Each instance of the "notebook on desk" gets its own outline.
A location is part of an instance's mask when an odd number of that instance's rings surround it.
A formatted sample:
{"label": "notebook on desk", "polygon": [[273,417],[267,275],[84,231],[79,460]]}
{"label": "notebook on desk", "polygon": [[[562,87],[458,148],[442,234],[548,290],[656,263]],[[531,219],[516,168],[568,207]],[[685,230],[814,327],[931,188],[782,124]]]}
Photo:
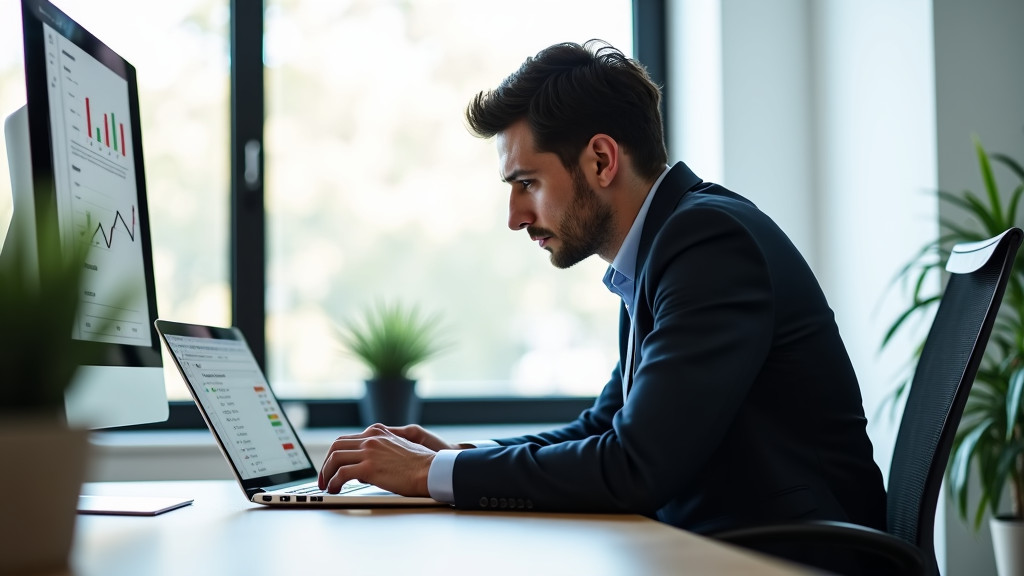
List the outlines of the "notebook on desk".
{"label": "notebook on desk", "polygon": [[445,506],[432,498],[401,496],[370,485],[353,481],[346,484],[338,495],[321,492],[317,486],[318,467],[312,462],[240,331],[236,327],[225,328],[156,320],[155,325],[216,441],[248,499],[262,505],[358,507],[385,506]]}

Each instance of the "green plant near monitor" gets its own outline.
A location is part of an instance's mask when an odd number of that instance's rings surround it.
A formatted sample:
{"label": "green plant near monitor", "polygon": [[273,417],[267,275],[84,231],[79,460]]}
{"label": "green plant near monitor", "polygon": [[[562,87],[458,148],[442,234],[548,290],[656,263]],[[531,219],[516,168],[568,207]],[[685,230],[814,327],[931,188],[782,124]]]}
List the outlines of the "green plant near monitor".
{"label": "green plant near monitor", "polygon": [[42,218],[42,231],[36,252],[30,249],[36,241],[14,235],[6,241],[14,243],[4,251],[4,260],[0,266],[0,364],[4,371],[4,388],[0,394],[0,411],[22,415],[62,415],[65,391],[70,384],[77,366],[87,359],[79,349],[72,345],[71,335],[78,303],[78,293],[83,273],[84,254],[62,255],[57,232],[54,218]]}
{"label": "green plant near monitor", "polygon": [[75,321],[84,261],[78,254],[66,258],[60,248],[55,218],[44,217],[38,247],[35,238],[18,233],[8,235],[0,264],[0,366],[4,372],[0,384],[0,450],[10,470],[32,470],[34,480],[28,484],[16,475],[0,475],[0,492],[18,491],[19,497],[0,500],[0,573],[64,573],[72,543],[78,497],[88,461],[88,430],[69,428],[64,419],[64,393],[71,383],[77,366],[88,359],[72,345],[72,326]]}
{"label": "green plant near monitor", "polygon": [[[1024,256],[1018,252],[1007,286],[1002,306],[955,438],[947,473],[947,480],[961,517],[978,529],[988,508],[994,517],[1001,514],[1001,496],[1008,487],[1011,501],[1007,518],[1018,521],[1024,519],[1024,414],[1021,409],[1021,398],[1024,391]],[[938,193],[942,201],[960,208],[978,224],[974,228],[949,218],[940,219],[940,236],[925,245],[900,272],[898,278],[912,285],[912,301],[887,331],[882,346],[887,345],[895,333],[910,320],[933,308],[939,301],[941,294],[928,292],[925,288],[928,279],[942,273],[952,246],[958,243],[978,241],[998,235],[1019,222],[1019,206],[1024,190],[1024,168],[1015,160],[1003,154],[987,153],[975,137],[974,146],[985,191],[980,195],[968,190],[957,193],[942,191]],[[1003,166],[1021,181],[1006,200],[1002,200],[993,172],[993,163]],[[976,470],[980,485],[980,499],[969,516],[968,487],[972,469]],[[908,388],[912,374],[899,383],[894,398],[900,397]]]}

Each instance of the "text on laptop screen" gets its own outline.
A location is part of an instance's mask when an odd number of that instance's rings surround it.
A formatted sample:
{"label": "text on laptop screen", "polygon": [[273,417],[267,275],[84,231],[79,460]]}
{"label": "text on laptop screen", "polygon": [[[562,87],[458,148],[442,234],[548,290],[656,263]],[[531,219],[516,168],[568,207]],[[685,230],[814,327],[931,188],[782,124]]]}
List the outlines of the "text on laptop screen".
{"label": "text on laptop screen", "polygon": [[243,480],[307,468],[312,466],[284,415],[255,359],[243,341],[212,339],[167,334],[165,339],[193,387],[197,399],[221,438],[226,451]]}

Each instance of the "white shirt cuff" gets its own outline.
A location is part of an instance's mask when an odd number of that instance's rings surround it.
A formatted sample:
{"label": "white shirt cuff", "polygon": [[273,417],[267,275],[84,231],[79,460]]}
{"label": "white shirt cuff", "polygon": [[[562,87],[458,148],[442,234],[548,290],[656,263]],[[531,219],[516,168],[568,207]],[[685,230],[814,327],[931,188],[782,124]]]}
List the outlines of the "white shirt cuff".
{"label": "white shirt cuff", "polygon": [[428,492],[433,499],[450,504],[454,504],[453,477],[455,461],[461,450],[441,450],[436,453],[428,472]]}
{"label": "white shirt cuff", "polygon": [[472,441],[464,441],[460,443],[472,445],[474,448],[492,447],[500,446],[496,441],[492,440],[476,440]]}

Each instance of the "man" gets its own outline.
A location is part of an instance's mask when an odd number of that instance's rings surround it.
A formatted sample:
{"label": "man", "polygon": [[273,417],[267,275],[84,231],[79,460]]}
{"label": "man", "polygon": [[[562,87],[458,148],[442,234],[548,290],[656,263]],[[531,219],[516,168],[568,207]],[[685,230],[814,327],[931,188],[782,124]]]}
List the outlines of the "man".
{"label": "man", "polygon": [[429,495],[463,509],[509,509],[641,513],[689,530],[707,533],[748,525],[806,519],[849,521],[880,529],[885,527],[885,491],[871,452],[857,379],[827,303],[809,267],[782,231],[749,201],[715,184],[702,182],[682,162],[668,168],[660,112],[660,92],[641,66],[610,47],[591,41],[585,45],[559,44],[543,50],[492,91],[479,93],[466,109],[469,126],[480,137],[496,137],[500,173],[511,188],[508,226],[525,232],[563,269],[595,254],[610,264],[604,282],[621,298],[619,363],[595,404],[567,426],[551,432],[475,445],[451,444],[417,426],[395,427],[376,425],[359,434],[340,437],[331,448],[320,475],[321,487],[333,492],[355,477],[405,495]]}

